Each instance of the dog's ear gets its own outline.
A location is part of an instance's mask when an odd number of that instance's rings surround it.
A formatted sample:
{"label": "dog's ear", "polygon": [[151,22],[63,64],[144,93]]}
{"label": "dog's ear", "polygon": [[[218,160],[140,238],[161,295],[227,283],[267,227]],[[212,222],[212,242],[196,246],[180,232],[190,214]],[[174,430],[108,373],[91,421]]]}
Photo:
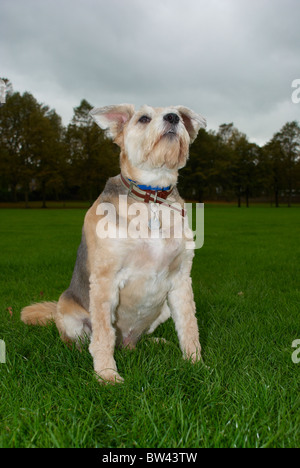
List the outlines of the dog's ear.
{"label": "dog's ear", "polygon": [[106,131],[106,135],[112,139],[116,140],[118,136],[122,131],[127,121],[131,118],[134,113],[134,106],[130,104],[122,104],[118,105],[107,106],[100,108],[95,108],[90,111],[90,114],[95,121],[102,129]]}
{"label": "dog's ear", "polygon": [[202,116],[201,115],[196,113],[190,109],[186,107],[182,106],[175,106],[175,107],[179,112],[182,118],[187,131],[189,133],[190,139],[190,143],[191,143],[196,139],[198,132],[200,128],[206,128],[206,119]]}

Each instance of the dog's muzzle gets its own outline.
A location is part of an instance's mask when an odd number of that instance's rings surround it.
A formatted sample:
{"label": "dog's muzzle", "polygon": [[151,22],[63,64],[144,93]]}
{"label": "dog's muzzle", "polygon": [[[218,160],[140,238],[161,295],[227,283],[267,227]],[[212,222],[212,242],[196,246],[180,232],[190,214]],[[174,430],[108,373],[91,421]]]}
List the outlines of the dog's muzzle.
{"label": "dog's muzzle", "polygon": [[169,113],[165,115],[164,115],[163,119],[166,123],[166,130],[164,134],[165,135],[174,136],[172,135],[177,135],[177,124],[179,123],[179,119],[180,120],[178,115],[174,113]]}
{"label": "dog's muzzle", "polygon": [[179,119],[180,120],[178,115],[174,113],[169,113],[165,115],[164,114],[163,120],[171,124],[175,124],[175,125],[179,123]]}

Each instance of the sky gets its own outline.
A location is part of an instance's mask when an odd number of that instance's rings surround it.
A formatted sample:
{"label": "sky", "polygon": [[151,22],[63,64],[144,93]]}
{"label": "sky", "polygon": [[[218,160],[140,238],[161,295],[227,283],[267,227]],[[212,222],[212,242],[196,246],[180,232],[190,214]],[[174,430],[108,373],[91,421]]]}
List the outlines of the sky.
{"label": "sky", "polygon": [[185,105],[207,118],[207,129],[216,131],[221,124],[231,122],[253,142],[263,145],[288,121],[300,120],[300,103],[292,102],[292,82],[300,77],[300,0],[39,0],[0,0],[0,77],[9,78],[15,91],[32,93],[37,100],[55,109],[67,126],[73,115],[73,110],[83,98],[95,107],[123,103],[132,103],[138,108],[144,104],[156,106]]}

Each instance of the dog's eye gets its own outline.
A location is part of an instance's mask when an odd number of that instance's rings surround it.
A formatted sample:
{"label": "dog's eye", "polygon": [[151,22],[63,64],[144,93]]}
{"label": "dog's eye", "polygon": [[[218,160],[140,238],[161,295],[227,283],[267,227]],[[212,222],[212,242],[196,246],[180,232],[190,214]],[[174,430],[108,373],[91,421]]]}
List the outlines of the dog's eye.
{"label": "dog's eye", "polygon": [[139,122],[144,123],[149,123],[151,120],[151,118],[145,115],[144,114],[141,118],[140,116]]}

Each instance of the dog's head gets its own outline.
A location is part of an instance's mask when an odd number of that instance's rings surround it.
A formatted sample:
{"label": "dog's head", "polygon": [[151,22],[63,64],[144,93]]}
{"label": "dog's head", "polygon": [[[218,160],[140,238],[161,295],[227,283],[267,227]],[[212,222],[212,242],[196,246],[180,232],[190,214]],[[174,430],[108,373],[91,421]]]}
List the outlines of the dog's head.
{"label": "dog's head", "polygon": [[177,170],[185,166],[189,152],[189,145],[194,141],[200,128],[205,128],[206,122],[204,118],[186,107],[180,106],[173,106],[165,108],[154,108],[146,105],[136,112],[134,106],[129,104],[118,105],[92,109],[91,114],[96,122],[121,149],[121,169],[126,176],[145,183],[159,182],[172,183],[177,179]]}

